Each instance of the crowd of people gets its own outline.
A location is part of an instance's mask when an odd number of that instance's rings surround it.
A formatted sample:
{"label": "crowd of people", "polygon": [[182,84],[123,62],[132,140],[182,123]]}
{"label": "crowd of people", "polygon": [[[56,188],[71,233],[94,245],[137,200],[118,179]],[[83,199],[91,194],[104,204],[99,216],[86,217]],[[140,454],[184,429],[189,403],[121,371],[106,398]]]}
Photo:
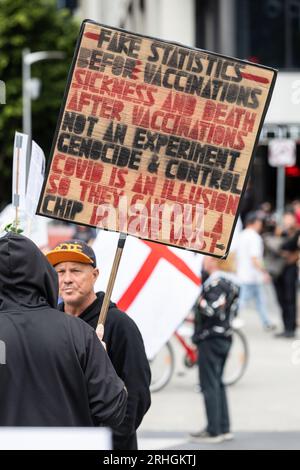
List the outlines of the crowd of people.
{"label": "crowd of people", "polygon": [[244,228],[238,237],[236,251],[237,275],[239,279],[241,288],[240,297],[240,306],[241,312],[247,301],[253,299],[262,324],[267,331],[275,329],[275,325],[271,322],[266,301],[266,284],[271,284],[274,288],[278,305],[281,315],[282,331],[275,333],[276,338],[295,338],[297,323],[297,290],[299,282],[300,220],[300,204],[296,201],[286,208],[280,220],[272,210],[270,204],[264,203],[257,211],[248,213],[244,221]]}

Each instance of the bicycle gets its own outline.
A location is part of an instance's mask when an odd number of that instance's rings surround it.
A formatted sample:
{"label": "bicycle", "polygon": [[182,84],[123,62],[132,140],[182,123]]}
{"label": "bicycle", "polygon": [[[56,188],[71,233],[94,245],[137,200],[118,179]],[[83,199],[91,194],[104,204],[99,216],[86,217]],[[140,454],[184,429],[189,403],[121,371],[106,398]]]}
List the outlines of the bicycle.
{"label": "bicycle", "polygon": [[[226,362],[223,379],[224,384],[228,386],[235,384],[242,378],[247,368],[249,357],[249,349],[246,337],[241,330],[241,321],[235,318],[233,328],[233,339],[232,344],[228,358]],[[149,361],[151,369],[152,377],[150,388],[151,392],[156,392],[163,389],[170,381],[174,373],[175,365],[175,357],[174,348],[169,340],[153,359]],[[184,336],[179,332],[182,327],[180,327],[173,335],[181,345],[185,351],[184,360],[184,367],[191,368],[198,364],[198,352],[196,346],[186,340]],[[186,319],[184,322],[185,325],[190,320]]]}

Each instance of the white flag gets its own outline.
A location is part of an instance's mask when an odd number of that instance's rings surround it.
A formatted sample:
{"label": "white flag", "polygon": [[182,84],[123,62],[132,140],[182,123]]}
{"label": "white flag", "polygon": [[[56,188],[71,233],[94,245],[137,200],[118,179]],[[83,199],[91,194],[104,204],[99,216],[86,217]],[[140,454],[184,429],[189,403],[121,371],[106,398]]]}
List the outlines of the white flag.
{"label": "white flag", "polygon": [[[128,236],[125,245],[111,300],[116,302],[121,310],[125,311],[137,324],[143,337],[148,358],[152,358],[168,340],[189,312],[194,303],[199,292],[200,275],[202,255],[188,251],[142,240]],[[93,245],[97,258],[97,263],[100,271],[100,275],[96,285],[96,290],[105,290],[107,285],[119,237],[118,233],[100,231]]]}

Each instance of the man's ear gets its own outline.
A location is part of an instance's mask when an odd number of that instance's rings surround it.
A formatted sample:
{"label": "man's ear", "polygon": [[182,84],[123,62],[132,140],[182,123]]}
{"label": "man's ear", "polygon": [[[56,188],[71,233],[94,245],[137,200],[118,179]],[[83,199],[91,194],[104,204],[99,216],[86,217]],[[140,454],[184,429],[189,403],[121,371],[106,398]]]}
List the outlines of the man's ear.
{"label": "man's ear", "polygon": [[95,283],[99,275],[99,270],[98,268],[94,268],[93,273],[94,279],[94,281]]}

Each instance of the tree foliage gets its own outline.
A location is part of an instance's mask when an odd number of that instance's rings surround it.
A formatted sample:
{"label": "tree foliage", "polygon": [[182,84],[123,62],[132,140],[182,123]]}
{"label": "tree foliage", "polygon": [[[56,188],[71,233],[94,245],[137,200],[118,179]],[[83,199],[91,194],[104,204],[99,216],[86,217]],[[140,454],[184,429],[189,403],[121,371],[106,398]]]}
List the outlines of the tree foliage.
{"label": "tree foliage", "polygon": [[50,150],[69,69],[79,29],[79,24],[66,9],[57,9],[55,0],[0,0],[0,80],[5,81],[6,91],[6,104],[0,104],[0,209],[11,200],[11,176],[14,134],[16,130],[22,131],[22,49],[29,48],[31,52],[40,51],[63,51],[67,57],[63,60],[45,60],[32,65],[31,70],[31,76],[41,79],[41,92],[37,100],[32,101],[32,137],[43,149],[47,158]]}

